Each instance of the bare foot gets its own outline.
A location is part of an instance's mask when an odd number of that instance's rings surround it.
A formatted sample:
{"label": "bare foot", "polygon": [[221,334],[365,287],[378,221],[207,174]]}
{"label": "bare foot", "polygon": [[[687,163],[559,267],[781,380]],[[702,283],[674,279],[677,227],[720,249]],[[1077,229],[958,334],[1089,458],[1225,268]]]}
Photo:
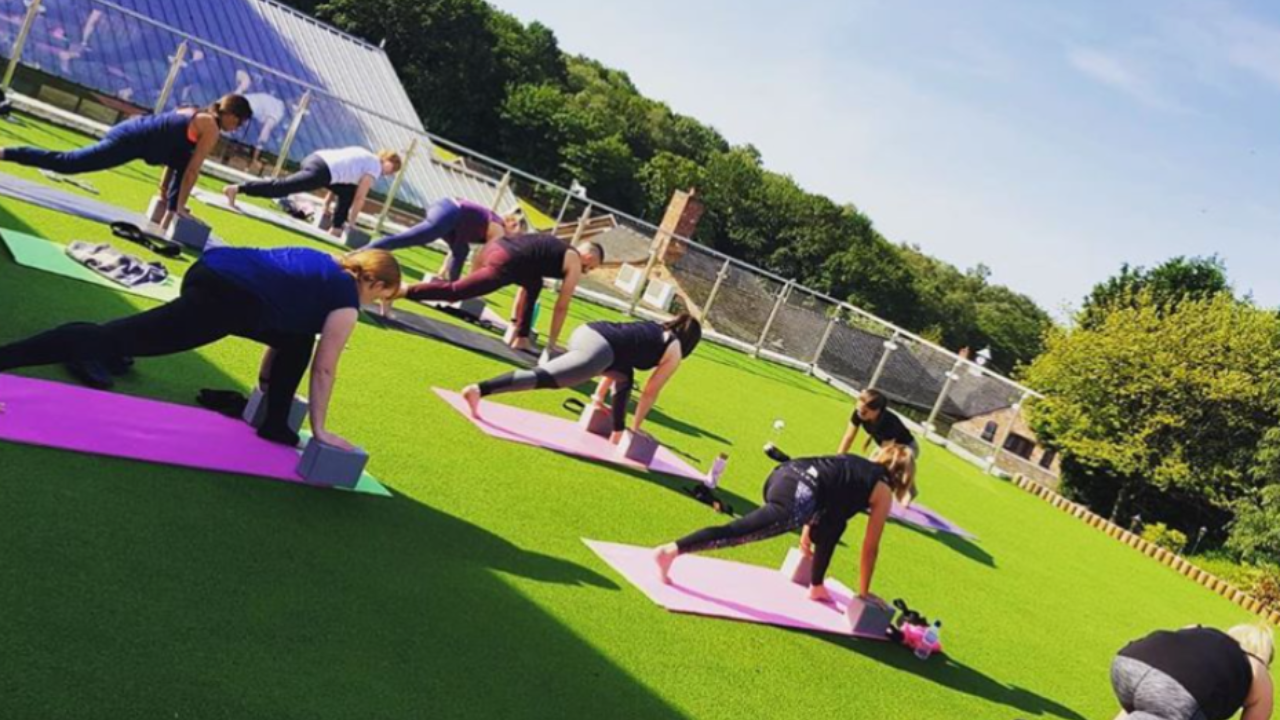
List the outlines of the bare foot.
{"label": "bare foot", "polygon": [[479,405],[481,398],[479,386],[474,384],[463,388],[462,395],[468,404],[472,418],[479,418]]}
{"label": "bare foot", "polygon": [[653,554],[654,560],[658,567],[659,577],[664,584],[672,584],[669,575],[671,566],[679,554],[677,547],[673,542],[655,549]]}
{"label": "bare foot", "polygon": [[223,188],[223,193],[226,198],[228,203],[232,208],[236,208],[236,200],[238,193],[238,185],[228,185]]}

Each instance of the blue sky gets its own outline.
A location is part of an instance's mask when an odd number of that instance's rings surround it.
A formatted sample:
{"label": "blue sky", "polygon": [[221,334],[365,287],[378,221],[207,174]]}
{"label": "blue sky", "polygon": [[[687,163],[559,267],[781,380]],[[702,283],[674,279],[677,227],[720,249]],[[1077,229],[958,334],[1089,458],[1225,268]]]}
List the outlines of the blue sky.
{"label": "blue sky", "polygon": [[965,0],[732,1],[491,0],[524,21],[536,19],[554,29],[564,50],[590,56],[628,72],[643,93],[715,126],[732,142],[756,144],[770,169],[793,175],[804,187],[859,206],[891,241],[912,243],[963,268],[984,262],[995,280],[1028,294],[1057,316],[1125,262],[1149,266],[1175,255],[1221,255],[1236,287],[1267,306],[1280,306],[1280,2],[1207,0]]}

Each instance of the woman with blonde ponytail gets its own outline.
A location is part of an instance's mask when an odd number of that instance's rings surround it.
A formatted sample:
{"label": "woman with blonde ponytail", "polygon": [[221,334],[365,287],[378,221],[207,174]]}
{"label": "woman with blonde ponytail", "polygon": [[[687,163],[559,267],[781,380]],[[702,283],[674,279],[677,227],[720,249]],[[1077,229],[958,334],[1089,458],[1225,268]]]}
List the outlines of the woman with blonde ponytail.
{"label": "woman with blonde ponytail", "polygon": [[878,557],[880,540],[895,497],[903,501],[911,492],[911,453],[907,448],[891,443],[881,448],[870,460],[852,455],[793,459],[778,465],[768,477],[763,490],[765,505],[727,525],[703,529],[655,549],[654,556],[661,579],[668,583],[671,565],[682,554],[734,546],[766,539],[802,528],[800,549],[813,560],[809,598],[816,601],[831,601],[823,582],[831,559],[850,518],[864,511],[869,517],[861,548],[859,598],[884,604],[870,590]]}
{"label": "woman with blonde ponytail", "polygon": [[0,348],[0,372],[23,367],[78,361],[103,361],[113,358],[162,356],[195,349],[232,335],[252,339],[267,346],[258,381],[268,400],[266,419],[257,433],[266,440],[296,446],[300,438],[287,425],[293,397],[309,363],[311,367],[309,402],[312,435],[321,441],[348,450],[352,445],[327,429],[327,410],[335,381],[338,360],[356,323],[360,305],[391,299],[401,286],[401,270],[391,253],[374,250],[361,251],[339,258],[308,248],[257,249],[219,248],[208,250],[185,275],[179,299],[151,310],[102,324],[71,323]]}

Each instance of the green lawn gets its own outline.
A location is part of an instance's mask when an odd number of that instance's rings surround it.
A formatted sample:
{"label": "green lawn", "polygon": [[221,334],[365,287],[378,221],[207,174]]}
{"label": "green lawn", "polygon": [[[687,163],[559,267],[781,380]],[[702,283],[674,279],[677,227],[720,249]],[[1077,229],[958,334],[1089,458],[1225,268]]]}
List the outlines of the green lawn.
{"label": "green lawn", "polygon": [[[1110,718],[1116,713],[1107,676],[1110,657],[1125,641],[1158,627],[1248,621],[1246,612],[1037,499],[929,445],[921,467],[922,501],[981,536],[974,544],[893,524],[885,535],[875,589],[942,618],[950,657],[921,662],[901,648],[757,625],[668,614],[622,580],[582,544],[581,537],[653,545],[722,519],[681,492],[687,485],[485,437],[429,391],[432,386],[454,388],[510,369],[497,360],[365,323],[352,338],[330,416],[333,430],[370,449],[372,470],[396,495],[390,499],[8,444],[0,452],[0,717],[399,718],[483,717]],[[660,398],[652,430],[700,468],[724,450],[731,456],[724,487],[736,509],[753,507],[770,464],[759,451],[776,417],[788,421],[782,444],[795,454],[830,452],[843,430],[850,399],[806,376],[705,343]],[[108,319],[151,305],[147,301],[18,267],[0,251],[0,343],[67,321]],[[243,388],[256,374],[259,347],[230,339],[197,353],[141,361],[118,391],[187,403],[204,387]],[[0,223],[54,240],[109,239],[105,227],[0,199]],[[233,243],[260,246],[314,244],[301,236],[194,204],[194,209]],[[142,208],[158,177],[141,165],[90,177],[108,201]],[[24,128],[0,122],[0,142],[68,146],[83,139],[29,120]],[[736,560],[775,566],[793,539],[786,538],[722,553]],[[834,575],[854,584],[862,521],[856,519],[834,564]],[[555,415],[568,392],[544,392],[501,399]],[[440,255],[420,249],[403,255],[414,273],[437,266]],[[579,301],[572,323],[615,315]],[[60,368],[23,372],[66,381]],[[40,180],[36,173],[1,164],[0,170]]]}

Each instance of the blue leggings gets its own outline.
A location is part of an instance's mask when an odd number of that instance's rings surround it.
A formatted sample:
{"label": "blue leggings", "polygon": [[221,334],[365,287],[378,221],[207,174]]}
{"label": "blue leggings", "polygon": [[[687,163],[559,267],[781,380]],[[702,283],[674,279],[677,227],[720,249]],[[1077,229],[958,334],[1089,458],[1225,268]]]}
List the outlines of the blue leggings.
{"label": "blue leggings", "polygon": [[453,232],[457,225],[461,216],[461,208],[452,198],[446,198],[432,204],[427,210],[424,221],[399,234],[387,236],[366,247],[391,251],[417,246],[423,246],[442,238],[450,247],[450,257],[446,273],[448,281],[456,281],[461,277],[463,268],[471,249],[468,242],[456,238]]}
{"label": "blue leggings", "polygon": [[[33,147],[17,147],[5,148],[3,159],[21,165],[39,168],[66,175],[94,172],[114,168],[135,160],[143,159],[146,151],[145,144],[134,137],[114,137],[109,135],[102,140],[90,146],[65,152],[51,151]],[[186,163],[181,167],[171,167],[172,173],[169,185],[165,190],[165,198],[170,211],[176,208],[182,176],[186,169]]]}

